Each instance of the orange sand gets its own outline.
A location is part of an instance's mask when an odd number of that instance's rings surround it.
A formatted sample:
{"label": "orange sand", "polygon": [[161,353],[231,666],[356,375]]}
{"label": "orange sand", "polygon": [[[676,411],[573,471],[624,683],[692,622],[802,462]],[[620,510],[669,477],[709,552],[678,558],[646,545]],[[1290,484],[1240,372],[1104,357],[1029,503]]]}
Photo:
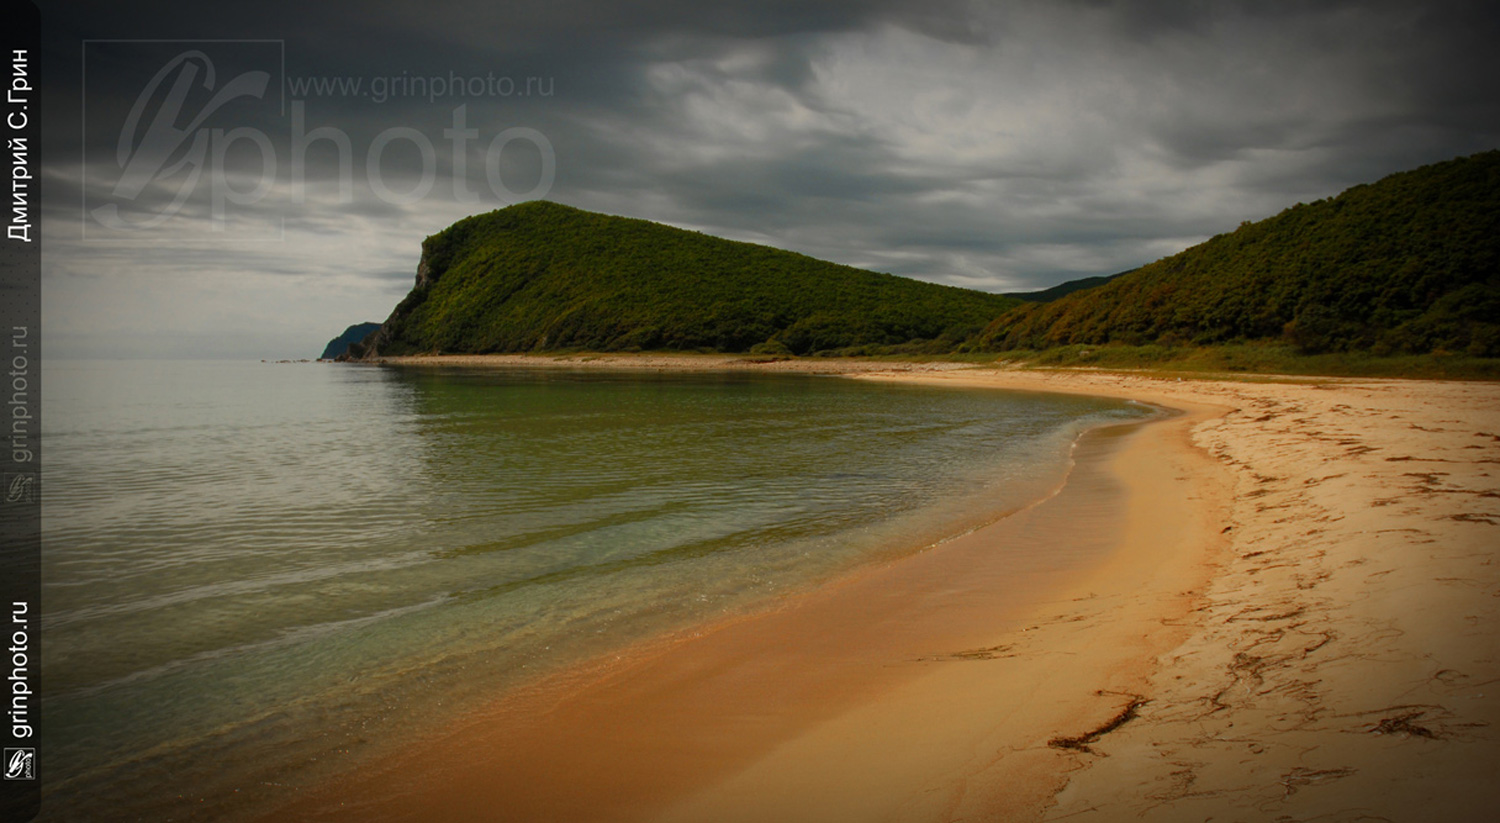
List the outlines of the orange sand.
{"label": "orange sand", "polygon": [[[1500,615],[1500,480],[1500,386],[1389,381],[1249,382],[1175,381],[1087,372],[1046,373],[911,366],[866,378],[1130,397],[1186,410],[1188,414],[1087,440],[1073,476],[1057,496],[970,535],[784,602],[775,609],[549,681],[395,758],[304,793],[273,819],[384,820],[944,821],[957,820],[1481,820],[1500,804],[1496,617]],[[726,358],[593,358],[587,365],[638,368],[797,368]]]}

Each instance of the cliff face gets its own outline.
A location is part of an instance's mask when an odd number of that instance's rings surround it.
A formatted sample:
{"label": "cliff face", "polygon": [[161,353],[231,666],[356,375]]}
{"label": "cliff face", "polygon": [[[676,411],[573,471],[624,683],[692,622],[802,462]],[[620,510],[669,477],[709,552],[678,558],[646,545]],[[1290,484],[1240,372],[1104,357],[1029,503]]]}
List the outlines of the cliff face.
{"label": "cliff face", "polygon": [[376,332],[348,350],[348,360],[433,352],[472,353],[583,350],[605,351],[660,350],[787,353],[864,353],[883,346],[950,351],[1018,301],[1011,298],[860,270],[768,247],[725,240],[641,220],[602,215],[547,202],[532,202],[468,218],[425,240],[413,288]]}
{"label": "cliff face", "polygon": [[388,345],[393,335],[386,327],[392,325],[392,321],[404,316],[423,300],[436,278],[432,273],[432,267],[428,258],[427,245],[424,241],[424,249],[418,265],[414,288],[393,311],[385,323],[365,324],[371,327],[358,341],[349,343],[346,351],[335,358],[339,363],[354,360],[374,359],[381,356],[382,347]]}

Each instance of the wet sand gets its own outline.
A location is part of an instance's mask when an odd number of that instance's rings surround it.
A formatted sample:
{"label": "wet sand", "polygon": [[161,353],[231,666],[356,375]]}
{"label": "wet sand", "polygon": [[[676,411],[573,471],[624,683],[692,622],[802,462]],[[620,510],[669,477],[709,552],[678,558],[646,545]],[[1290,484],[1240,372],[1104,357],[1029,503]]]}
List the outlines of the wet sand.
{"label": "wet sand", "polygon": [[[1480,820],[1500,801],[1495,618],[1500,617],[1500,481],[1500,388],[1484,384],[1324,381],[1315,384],[1178,381],[1084,372],[1051,373],[880,364],[866,378],[1129,397],[1187,411],[1177,417],[1085,438],[1074,473],[1056,496],[977,532],[775,605],[775,610],[716,626],[552,679],[385,761],[304,793],[273,820],[604,820],[739,821],[1154,820]],[[791,368],[775,364],[723,366],[687,356],[685,368]],[[619,367],[672,368],[672,358],[635,358]]]}

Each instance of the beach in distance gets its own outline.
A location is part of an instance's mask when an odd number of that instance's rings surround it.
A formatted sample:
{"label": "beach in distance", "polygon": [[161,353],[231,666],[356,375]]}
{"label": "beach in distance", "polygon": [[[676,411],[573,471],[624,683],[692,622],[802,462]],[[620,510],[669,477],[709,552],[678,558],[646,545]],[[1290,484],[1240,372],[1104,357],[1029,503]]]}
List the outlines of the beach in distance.
{"label": "beach in distance", "polygon": [[1153,419],[1096,427],[1077,442],[1067,479],[1019,511],[926,550],[868,565],[762,608],[568,668],[430,733],[403,750],[284,796],[267,820],[1053,821],[1095,820],[1480,821],[1500,805],[1500,646],[1493,630],[1500,613],[1500,388],[1491,383],[1279,378],[1187,379],[1139,374],[832,360],[645,356],[402,358],[403,368],[530,364],[544,368],[847,371],[857,380],[1099,396],[1137,401],[1164,410]]}

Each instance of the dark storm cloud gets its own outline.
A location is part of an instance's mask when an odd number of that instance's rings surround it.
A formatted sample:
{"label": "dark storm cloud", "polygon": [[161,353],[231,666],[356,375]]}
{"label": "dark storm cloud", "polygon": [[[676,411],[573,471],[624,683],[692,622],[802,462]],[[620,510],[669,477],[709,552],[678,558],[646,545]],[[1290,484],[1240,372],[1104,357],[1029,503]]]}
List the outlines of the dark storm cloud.
{"label": "dark storm cloud", "polygon": [[[121,291],[157,288],[156,272],[235,272],[238,294],[262,313],[350,304],[307,335],[318,343],[346,322],[384,313],[422,238],[461,216],[498,207],[544,180],[545,155],[527,140],[512,141],[494,161],[503,186],[497,191],[486,166],[488,142],[510,127],[533,129],[556,155],[549,197],[586,208],[643,217],[921,278],[998,290],[1031,288],[1139,265],[1236,225],[1391,172],[1500,145],[1500,61],[1491,47],[1500,29],[1485,3],[1334,3],[902,2],[563,1],[483,4],[160,3],[148,11],[100,2],[47,7],[47,223],[54,283],[108,266]],[[353,148],[348,175],[326,141],[309,149],[300,189],[291,183],[291,116],[283,106],[227,105],[211,127],[261,129],[275,146],[276,184],[266,197],[235,212],[235,225],[219,225],[210,192],[192,191],[179,216],[199,232],[274,231],[277,243],[227,245],[218,256],[156,245],[80,242],[80,205],[106,201],[121,173],[116,155],[123,119],[162,57],[130,45],[94,45],[86,101],[81,94],[81,40],[268,38],[285,42],[285,66],[275,65],[277,102],[300,103],[305,129],[335,127]],[[550,94],[399,94],[402,78],[453,77],[546,81]],[[431,157],[396,139],[384,154],[377,181],[397,192],[421,191],[430,162],[437,178],[416,202],[394,202],[373,187],[365,164],[379,135],[393,128],[418,133],[432,145]],[[227,177],[249,187],[261,167],[254,145],[243,141],[223,159]],[[84,325],[105,296],[60,285],[57,300]],[[292,92],[288,80],[357,78],[363,94]],[[256,272],[280,273],[266,282],[302,280],[322,297],[252,285]],[[479,136],[456,149],[446,135],[460,115]],[[181,180],[159,177],[146,190],[169,199]],[[224,55],[225,77],[246,70]]]}

